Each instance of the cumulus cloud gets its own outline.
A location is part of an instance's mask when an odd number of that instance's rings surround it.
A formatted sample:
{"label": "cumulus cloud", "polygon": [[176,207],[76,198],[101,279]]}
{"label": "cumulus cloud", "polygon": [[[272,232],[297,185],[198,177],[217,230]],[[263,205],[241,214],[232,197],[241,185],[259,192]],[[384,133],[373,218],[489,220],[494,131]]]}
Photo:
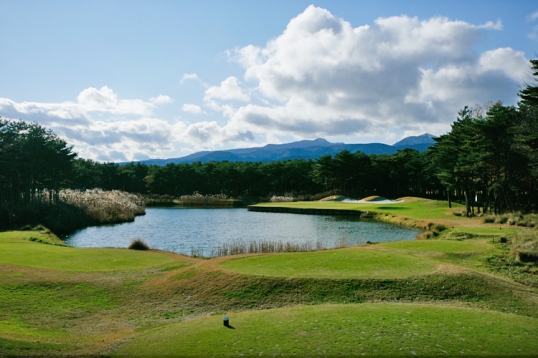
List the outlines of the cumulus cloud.
{"label": "cumulus cloud", "polygon": [[160,95],[147,101],[136,99],[122,99],[107,86],[103,86],[99,89],[92,87],[85,89],[78,94],[76,101],[69,101],[57,103],[24,102],[18,103],[6,98],[0,98],[0,116],[14,119],[21,118],[27,121],[34,121],[49,128],[75,146],[76,151],[83,157],[101,160],[132,160],[150,156],[154,157],[173,149],[172,141],[178,130],[184,129],[183,124],[173,125],[164,120],[150,116],[157,105],[171,102],[171,97],[164,95]]}
{"label": "cumulus cloud", "polygon": [[237,77],[231,76],[221,82],[220,86],[213,86],[208,88],[205,92],[204,100],[209,101],[216,99],[229,101],[234,100],[245,101],[249,101],[250,99],[249,95],[244,92],[239,85]]}
{"label": "cumulus cloud", "polygon": [[[373,24],[356,27],[326,10],[310,5],[305,11],[290,21],[283,33],[261,47],[250,45],[234,50],[231,59],[245,68],[245,80],[256,85],[251,91],[261,100],[259,104],[249,103],[227,112],[231,120],[219,129],[229,131],[246,129],[254,133],[268,133],[311,138],[317,136],[357,135],[374,137],[385,132],[387,137],[396,133],[427,131],[442,128],[447,129],[462,106],[499,100],[514,104],[519,84],[523,82],[529,66],[523,52],[504,47],[477,54],[474,47],[483,36],[484,31],[501,31],[503,26],[500,20],[477,25],[444,17],[437,17],[421,20],[416,17],[398,16],[376,19]],[[221,102],[213,108],[221,109],[225,101],[236,100],[249,101],[252,97],[241,91],[241,85],[235,77],[228,77],[221,85],[207,88],[204,99],[208,102],[218,98]],[[212,132],[207,132],[204,141],[213,133],[219,133],[212,124]]]}
{"label": "cumulus cloud", "polygon": [[166,95],[160,95],[154,98],[150,98],[150,102],[156,104],[162,104],[171,103],[173,102],[172,98]]}
{"label": "cumulus cloud", "polygon": [[201,108],[199,105],[191,104],[183,104],[182,107],[182,111],[187,112],[194,114],[198,114],[205,113]]}
{"label": "cumulus cloud", "polygon": [[[325,9],[311,6],[290,21],[282,33],[261,46],[250,45],[229,51],[230,60],[243,68],[244,77],[227,76],[219,85],[207,85],[194,73],[184,74],[180,82],[198,81],[204,86],[203,107],[185,102],[180,110],[193,114],[215,115],[214,110],[225,117],[194,123],[178,121],[173,123],[153,117],[153,110],[159,105],[172,102],[170,97],[162,95],[147,100],[123,99],[106,86],[82,90],[75,101],[58,103],[16,102],[0,97],[0,115],[12,118],[23,117],[58,129],[95,158],[119,157],[122,152],[127,160],[141,155],[154,157],[171,149],[174,141],[190,144],[196,149],[213,149],[226,143],[236,146],[270,139],[327,137],[366,138],[384,142],[393,142],[405,135],[428,133],[440,134],[449,129],[459,110],[465,106],[500,100],[507,104],[515,104],[520,84],[525,82],[530,71],[529,63],[522,52],[509,48],[495,48],[480,52],[476,50],[486,31],[502,31],[503,25],[500,20],[476,24],[440,17],[422,19],[402,15],[376,19],[371,25],[353,26],[346,20],[335,16]],[[538,15],[530,14],[529,21],[537,21]]]}

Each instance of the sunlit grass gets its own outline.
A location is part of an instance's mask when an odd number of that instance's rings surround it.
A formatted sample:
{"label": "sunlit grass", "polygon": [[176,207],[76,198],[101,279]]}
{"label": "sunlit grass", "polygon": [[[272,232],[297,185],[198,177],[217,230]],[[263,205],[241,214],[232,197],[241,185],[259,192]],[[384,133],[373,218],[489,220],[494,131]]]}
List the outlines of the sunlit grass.
{"label": "sunlit grass", "polygon": [[402,203],[390,204],[361,204],[341,202],[313,201],[308,202],[264,203],[257,204],[257,206],[287,207],[294,208],[327,209],[370,211],[373,211],[382,214],[388,214],[408,217],[414,219],[432,219],[447,218],[462,221],[467,218],[454,216],[452,213],[462,209],[462,205],[454,203],[452,209],[448,208],[447,202],[427,199],[416,199]]}
{"label": "sunlit grass", "polygon": [[262,356],[285,355],[318,356],[357,355],[365,354],[377,356],[400,355],[466,355],[479,356],[534,355],[538,350],[538,319],[493,312],[443,306],[408,304],[354,304],[350,305],[332,305],[308,306],[270,310],[233,313],[229,314],[231,329],[224,327],[222,321],[223,315],[171,325],[150,331],[120,346],[116,353],[120,355],[160,355],[169,354],[185,356]]}
{"label": "sunlit grass", "polygon": [[39,242],[34,242],[27,240],[33,237],[42,237],[39,233],[25,231],[21,232],[0,232],[0,264],[8,264],[21,266],[59,270],[84,271],[86,272],[124,270],[166,265],[175,261],[168,255],[161,252],[143,252],[125,249],[97,248],[77,248],[43,244]]}
{"label": "sunlit grass", "polygon": [[224,269],[243,274],[267,276],[287,277],[332,278],[336,279],[345,278],[398,278],[424,274],[434,271],[438,265],[434,261],[405,254],[358,248],[299,253],[274,254],[255,256],[229,260],[221,264]]}

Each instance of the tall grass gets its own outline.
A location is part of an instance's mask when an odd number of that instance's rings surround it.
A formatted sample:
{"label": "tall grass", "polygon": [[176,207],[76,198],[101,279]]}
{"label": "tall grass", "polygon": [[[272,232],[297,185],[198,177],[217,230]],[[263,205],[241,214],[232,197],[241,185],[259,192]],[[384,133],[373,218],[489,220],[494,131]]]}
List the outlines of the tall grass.
{"label": "tall grass", "polygon": [[538,214],[524,214],[517,212],[513,213],[509,213],[500,215],[488,215],[483,218],[483,222],[485,223],[506,224],[515,226],[530,227],[538,227]]}
{"label": "tall grass", "polygon": [[[328,248],[319,240],[315,241],[295,242],[263,240],[254,240],[249,242],[240,241],[236,241],[229,243],[224,243],[217,247],[212,248],[211,253],[211,257],[215,257],[232,255],[245,254],[270,253],[297,252],[306,252],[324,250]],[[342,248],[351,246],[350,245],[347,239],[341,238],[336,245],[336,248]]]}
{"label": "tall grass", "polygon": [[181,205],[196,206],[235,206],[238,201],[231,198],[224,194],[209,194],[203,195],[197,192],[196,192],[191,195],[184,195],[179,198]]}
{"label": "tall grass", "polygon": [[293,202],[294,200],[295,199],[291,196],[272,196],[270,200],[272,202]]}
{"label": "tall grass", "polygon": [[60,202],[67,204],[72,205],[83,210],[87,215],[100,224],[105,224],[129,221],[133,221],[136,216],[145,214],[145,200],[141,197],[137,195],[117,190],[108,191],[104,191],[100,189],[94,189],[82,191],[68,189],[60,191]]}
{"label": "tall grass", "polygon": [[512,249],[511,253],[515,256],[517,261],[526,262],[533,262],[538,263],[538,232],[517,232],[512,239]]}
{"label": "tall grass", "polygon": [[56,234],[62,235],[87,226],[133,221],[135,216],[145,214],[145,206],[144,199],[136,195],[116,190],[110,191],[104,191],[100,189],[81,191],[67,189],[59,191],[59,202],[55,203],[48,200],[50,193],[46,190],[35,196],[41,200],[31,203],[9,208],[10,215],[9,220],[0,220],[0,228],[16,228],[27,225],[34,226],[40,224],[44,225]]}

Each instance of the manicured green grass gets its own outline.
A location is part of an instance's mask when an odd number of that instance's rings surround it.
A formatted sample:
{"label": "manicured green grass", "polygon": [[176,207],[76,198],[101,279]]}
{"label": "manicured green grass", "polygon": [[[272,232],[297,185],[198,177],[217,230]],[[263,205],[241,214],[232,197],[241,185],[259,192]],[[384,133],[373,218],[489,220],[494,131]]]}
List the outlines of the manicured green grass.
{"label": "manicured green grass", "polygon": [[404,241],[380,243],[378,246],[403,250],[427,252],[453,253],[476,252],[483,252],[492,248],[492,246],[486,243],[478,241],[466,241],[444,240],[412,240],[410,241]]}
{"label": "manicured green grass", "polygon": [[0,232],[0,264],[7,264],[30,267],[58,270],[66,270],[90,272],[97,271],[104,271],[125,270],[166,265],[175,262],[168,254],[157,252],[144,252],[124,249],[96,248],[84,249],[44,244],[39,242],[29,241],[29,238],[40,238],[39,233],[24,231],[20,232]]}
{"label": "manicured green grass", "polygon": [[398,278],[425,274],[436,270],[438,266],[434,261],[405,254],[358,248],[345,249],[324,251],[261,255],[229,260],[220,265],[225,269],[243,274],[267,276],[288,277],[332,278],[336,279],[347,278]]}
{"label": "manicured green grass", "polygon": [[393,204],[361,204],[341,202],[324,202],[320,201],[304,202],[291,202],[261,203],[256,205],[259,206],[284,207],[297,208],[326,209],[372,211],[382,214],[387,214],[399,216],[404,216],[411,219],[427,220],[428,219],[448,219],[458,221],[463,221],[467,218],[452,215],[453,211],[463,209],[462,205],[454,203],[452,209],[449,209],[446,201],[442,201],[425,199],[415,199],[412,201]]}
{"label": "manicured green grass", "polygon": [[160,355],[169,354],[185,356],[251,356],[298,355],[302,356],[371,355],[467,355],[478,356],[535,355],[538,350],[538,319],[494,312],[443,306],[408,304],[353,304],[349,305],[331,305],[309,306],[229,314],[232,329],[223,326],[221,315],[172,325],[149,331],[122,345],[115,353],[119,355]]}

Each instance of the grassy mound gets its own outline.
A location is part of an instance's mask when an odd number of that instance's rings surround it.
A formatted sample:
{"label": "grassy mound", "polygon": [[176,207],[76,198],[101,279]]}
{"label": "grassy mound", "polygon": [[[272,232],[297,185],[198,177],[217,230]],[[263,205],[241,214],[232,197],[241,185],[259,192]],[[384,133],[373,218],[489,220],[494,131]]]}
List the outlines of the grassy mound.
{"label": "grassy mound", "polygon": [[378,246],[403,250],[426,252],[456,253],[473,252],[483,252],[491,249],[491,245],[487,244],[483,242],[471,241],[438,240],[426,241],[416,240],[411,241],[404,241],[380,243]]}
{"label": "grassy mound", "polygon": [[49,239],[39,232],[23,231],[21,232],[5,232],[0,234],[0,263],[20,266],[49,269],[91,272],[92,271],[107,271],[137,269],[154,266],[161,266],[171,263],[175,260],[168,254],[159,252],[143,252],[125,249],[95,248],[82,249],[55,245],[45,245],[39,241]]}
{"label": "grassy mound", "polygon": [[350,248],[350,249],[297,253],[290,253],[275,255],[265,255],[248,257],[226,261],[221,264],[222,268],[235,272],[245,274],[267,276],[288,277],[333,278],[337,279],[346,278],[396,278],[407,277],[425,274],[437,270],[438,264],[426,258],[413,257],[409,255],[361,248]]}
{"label": "grassy mound", "polygon": [[173,325],[150,331],[122,345],[116,353],[120,355],[161,355],[170,354],[186,356],[295,355],[321,355],[325,356],[370,354],[375,355],[490,355],[502,356],[511,355],[534,355],[538,350],[538,319],[495,312],[442,306],[407,304],[354,304],[350,305],[331,305],[309,306],[229,314],[232,329],[224,327],[220,315]]}

